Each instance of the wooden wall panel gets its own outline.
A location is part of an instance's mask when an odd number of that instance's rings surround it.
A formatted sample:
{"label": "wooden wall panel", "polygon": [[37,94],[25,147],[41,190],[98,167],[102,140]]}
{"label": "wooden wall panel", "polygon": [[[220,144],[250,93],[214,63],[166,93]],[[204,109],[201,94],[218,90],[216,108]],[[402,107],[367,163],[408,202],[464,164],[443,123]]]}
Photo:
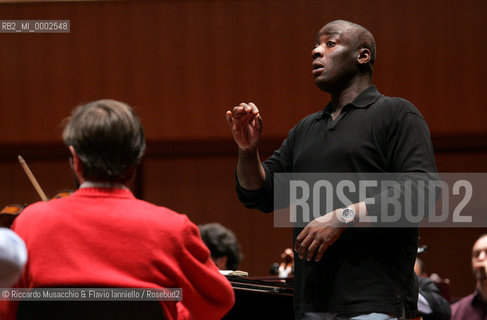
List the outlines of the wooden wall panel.
{"label": "wooden wall panel", "polygon": [[483,152],[470,152],[462,153],[451,152],[445,153],[436,153],[435,157],[437,166],[440,172],[487,172],[487,150]]}
{"label": "wooden wall panel", "polygon": [[223,117],[226,109],[242,101],[254,101],[261,107],[266,126],[266,136],[281,136],[304,115],[322,108],[329,98],[315,89],[310,70],[310,55],[316,33],[325,22],[338,18],[345,18],[365,25],[375,33],[378,47],[375,81],[383,93],[405,97],[417,105],[429,122],[433,133],[486,133],[487,110],[481,103],[486,100],[487,91],[483,77],[487,69],[480,56],[487,50],[486,25],[487,3],[482,0],[460,1],[401,1],[332,1],[162,1],[74,2],[0,4],[2,19],[70,19],[71,34],[0,34],[0,126],[6,134],[0,136],[0,142],[46,142],[59,140],[58,122],[65,117],[73,105],[105,97],[120,99],[137,106],[145,125],[149,139],[197,139],[229,137]]}
{"label": "wooden wall panel", "polygon": [[[41,199],[15,157],[15,161],[0,161],[0,175],[1,179],[0,188],[0,206],[4,206],[13,203],[22,204],[22,205],[40,201]],[[33,159],[25,156],[25,159],[47,197],[52,197],[62,190],[69,189],[75,189],[74,177],[69,166],[68,160],[46,159]]]}

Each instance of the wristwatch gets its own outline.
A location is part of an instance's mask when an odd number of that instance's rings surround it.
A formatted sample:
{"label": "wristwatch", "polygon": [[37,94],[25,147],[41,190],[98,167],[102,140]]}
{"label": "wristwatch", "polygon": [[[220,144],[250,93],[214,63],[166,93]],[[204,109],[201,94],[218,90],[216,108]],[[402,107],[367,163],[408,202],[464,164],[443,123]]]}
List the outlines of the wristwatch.
{"label": "wristwatch", "polygon": [[355,209],[354,211],[353,207],[349,206],[349,207],[342,208],[341,210],[338,210],[337,217],[338,220],[343,223],[348,224],[352,223],[354,221],[356,214]]}

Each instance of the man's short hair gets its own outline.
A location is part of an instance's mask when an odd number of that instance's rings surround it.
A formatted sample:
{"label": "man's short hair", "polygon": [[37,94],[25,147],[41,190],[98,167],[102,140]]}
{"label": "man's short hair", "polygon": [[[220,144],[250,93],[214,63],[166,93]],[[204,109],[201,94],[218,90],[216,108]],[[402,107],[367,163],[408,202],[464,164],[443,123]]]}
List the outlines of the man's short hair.
{"label": "man's short hair", "polygon": [[227,257],[227,263],[226,268],[229,270],[237,270],[242,256],[240,246],[234,233],[230,230],[218,223],[210,223],[199,226],[201,237],[204,242],[210,251],[212,257],[214,258]]}
{"label": "man's short hair", "polygon": [[370,64],[373,65],[376,59],[376,45],[375,40],[372,34],[369,30],[362,26],[357,24],[352,23],[353,26],[357,37],[358,42],[357,44],[359,48],[367,48],[371,51],[371,55]]}
{"label": "man's short hair", "polygon": [[132,177],[136,167],[145,152],[145,141],[143,129],[139,119],[131,107],[124,103],[113,100],[99,100],[75,108],[68,119],[63,134],[64,143],[68,146],[73,146],[81,162],[83,176],[87,181],[102,182],[127,182]]}
{"label": "man's short hair", "polygon": [[369,64],[370,71],[376,59],[376,45],[375,40],[373,34],[369,30],[362,26],[358,24],[345,20],[336,20],[329,23],[336,23],[345,25],[350,28],[353,33],[355,37],[355,44],[357,49],[362,48],[368,48],[371,53],[371,58]]}

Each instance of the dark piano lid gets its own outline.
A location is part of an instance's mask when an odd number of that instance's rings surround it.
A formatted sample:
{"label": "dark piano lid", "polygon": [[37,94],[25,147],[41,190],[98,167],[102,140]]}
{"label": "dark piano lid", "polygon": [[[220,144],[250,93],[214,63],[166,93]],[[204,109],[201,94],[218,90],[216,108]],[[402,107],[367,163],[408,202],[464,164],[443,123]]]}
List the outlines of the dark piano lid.
{"label": "dark piano lid", "polygon": [[294,288],[292,284],[287,283],[283,282],[279,282],[277,278],[274,280],[267,280],[255,279],[244,277],[231,276],[227,276],[227,278],[230,282],[232,286],[235,290],[240,290],[256,292],[260,292],[274,294],[293,296],[294,292]]}

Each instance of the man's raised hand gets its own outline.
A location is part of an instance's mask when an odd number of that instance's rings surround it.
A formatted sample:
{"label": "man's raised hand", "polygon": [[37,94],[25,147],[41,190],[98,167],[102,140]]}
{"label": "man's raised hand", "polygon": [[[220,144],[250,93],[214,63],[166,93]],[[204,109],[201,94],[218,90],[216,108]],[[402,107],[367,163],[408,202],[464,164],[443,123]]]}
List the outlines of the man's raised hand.
{"label": "man's raised hand", "polygon": [[256,150],[262,131],[262,119],[258,109],[254,103],[250,102],[251,103],[242,103],[238,106],[235,106],[231,111],[227,111],[226,114],[227,121],[230,127],[234,140],[242,151],[252,151]]}

